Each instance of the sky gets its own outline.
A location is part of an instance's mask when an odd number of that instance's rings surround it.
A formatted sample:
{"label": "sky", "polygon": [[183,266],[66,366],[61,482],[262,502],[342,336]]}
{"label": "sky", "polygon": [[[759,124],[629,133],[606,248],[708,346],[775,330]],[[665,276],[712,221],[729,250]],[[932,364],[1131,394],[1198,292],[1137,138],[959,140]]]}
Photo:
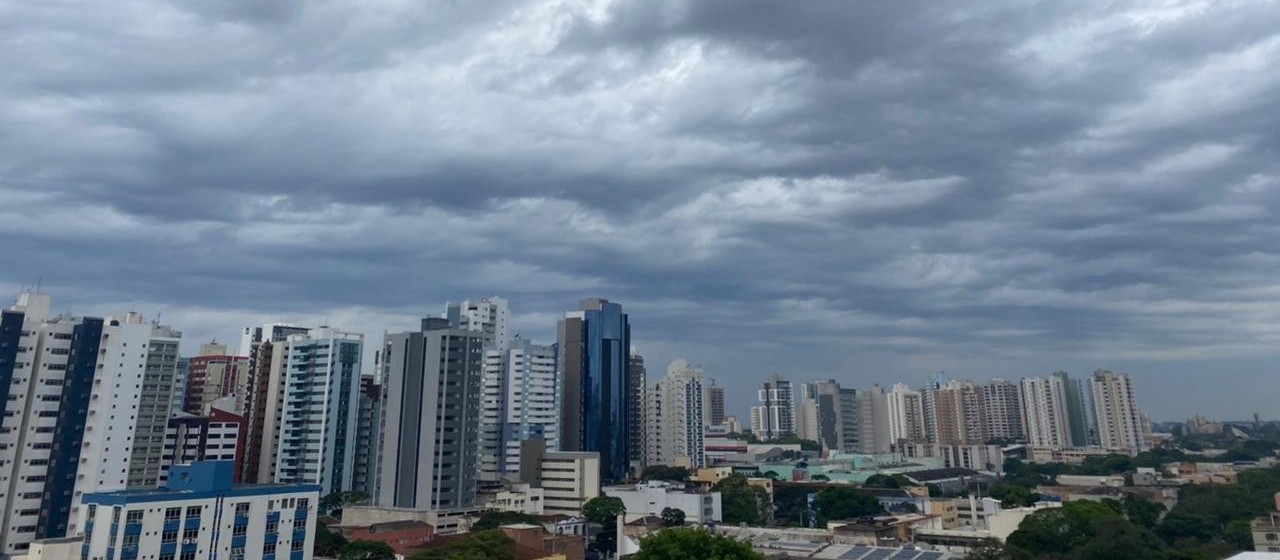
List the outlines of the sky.
{"label": "sky", "polygon": [[84,315],[141,311],[183,330],[187,351],[212,338],[235,343],[243,326],[277,319],[365,332],[371,354],[384,332],[408,330],[452,300],[498,294],[510,300],[518,333],[552,343],[556,319],[586,297],[608,297],[631,313],[634,341],[655,378],[673,358],[686,357],[727,388],[732,413],[744,415],[759,382],[775,371],[793,379],[833,378],[850,387],[922,383],[936,372],[977,380],[1111,369],[1135,376],[1141,406],[1155,419],[1280,417],[1280,219],[1280,2],[1258,0],[1036,1],[488,0],[128,0],[96,2],[0,0],[0,296],[39,284],[54,296],[56,310]]}

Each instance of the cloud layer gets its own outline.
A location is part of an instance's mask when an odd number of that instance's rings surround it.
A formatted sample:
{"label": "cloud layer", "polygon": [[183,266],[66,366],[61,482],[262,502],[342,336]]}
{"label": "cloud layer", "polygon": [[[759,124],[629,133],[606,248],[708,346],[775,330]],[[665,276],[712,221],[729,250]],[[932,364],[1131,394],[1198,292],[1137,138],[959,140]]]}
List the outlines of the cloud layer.
{"label": "cloud layer", "polygon": [[702,363],[744,408],[752,385],[775,370],[797,378],[833,377],[855,386],[921,380],[938,369],[975,379],[1110,367],[1137,375],[1143,408],[1169,420],[1200,412],[1229,417],[1274,410],[1280,339],[1280,156],[1280,2],[1266,1],[891,2],[719,0],[578,0],[459,2],[408,0],[27,2],[0,0],[0,258],[0,287],[12,292],[41,278],[62,305],[77,312],[159,311],[192,339],[233,337],[243,324],[283,318],[347,326],[376,339],[453,299],[498,293],[512,300],[523,333],[549,340],[556,316],[590,294],[622,301],[632,313],[638,344],[658,371],[676,356]]}

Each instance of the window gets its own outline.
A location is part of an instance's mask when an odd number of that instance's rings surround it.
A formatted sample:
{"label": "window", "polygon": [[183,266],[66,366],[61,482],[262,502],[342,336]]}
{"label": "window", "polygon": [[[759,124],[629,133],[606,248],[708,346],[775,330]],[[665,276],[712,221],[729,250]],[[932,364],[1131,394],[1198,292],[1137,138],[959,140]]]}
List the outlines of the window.
{"label": "window", "polygon": [[184,529],[182,537],[185,544],[188,540],[189,541],[193,542],[198,539],[199,535],[199,528],[188,528]]}
{"label": "window", "polygon": [[195,560],[195,552],[184,552],[179,556],[179,560]]}
{"label": "window", "polygon": [[[97,510],[97,504],[92,504],[88,506],[87,517],[86,523],[91,523],[95,521]],[[28,499],[34,497],[40,497],[40,493],[35,493],[35,496],[30,496],[30,493],[23,496],[24,499]]]}
{"label": "window", "polygon": [[244,502],[236,504],[235,515],[238,517],[247,517],[249,513],[250,504],[247,502]]}
{"label": "window", "polygon": [[230,558],[232,560],[244,560],[244,547],[231,547]]}
{"label": "window", "polygon": [[137,548],[139,539],[139,535],[133,534],[125,534],[123,541],[123,547],[127,549],[128,548]]}
{"label": "window", "polygon": [[185,517],[189,519],[194,518],[198,518],[201,514],[202,506],[190,506],[186,508],[186,515]]}
{"label": "window", "polygon": [[266,525],[265,531],[267,534],[278,533],[278,521],[268,521]]}
{"label": "window", "polygon": [[271,555],[275,554],[276,550],[276,543],[264,543],[262,553],[264,555]]}
{"label": "window", "polygon": [[178,521],[181,517],[181,507],[174,507],[172,508],[167,508],[165,514],[165,522],[171,522]]}
{"label": "window", "polygon": [[170,531],[164,531],[162,535],[162,544],[166,544],[175,543],[177,540],[177,536],[178,532],[175,530]]}
{"label": "window", "polygon": [[302,540],[294,539],[291,544],[291,551],[295,552],[303,550],[303,546],[304,542]]}
{"label": "window", "polygon": [[299,498],[297,501],[297,508],[304,510],[308,508],[309,504],[309,498]]}
{"label": "window", "polygon": [[159,560],[175,560],[175,555],[172,553],[165,553],[167,554],[162,554],[159,556]]}
{"label": "window", "polygon": [[112,513],[112,523],[119,523],[122,509],[119,507],[114,507]]}
{"label": "window", "polygon": [[247,525],[237,525],[233,527],[233,536],[244,536],[247,531]]}
{"label": "window", "polygon": [[143,514],[143,510],[129,510],[126,515],[126,524],[139,524],[142,522]]}

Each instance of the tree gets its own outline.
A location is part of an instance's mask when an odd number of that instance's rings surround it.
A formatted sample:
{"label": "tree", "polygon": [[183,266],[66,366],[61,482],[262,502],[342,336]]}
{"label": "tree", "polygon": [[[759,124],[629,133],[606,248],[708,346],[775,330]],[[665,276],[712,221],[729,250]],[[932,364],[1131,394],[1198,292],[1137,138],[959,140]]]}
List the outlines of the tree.
{"label": "tree", "polygon": [[724,522],[733,524],[744,523],[754,525],[762,525],[766,523],[772,504],[767,493],[763,488],[751,486],[743,474],[733,474],[714,485],[713,489],[721,494],[722,512]]}
{"label": "tree", "polygon": [[673,467],[662,465],[653,465],[644,468],[641,474],[640,478],[645,481],[654,480],[674,482],[685,482],[689,479],[690,475],[689,469],[682,467]]}
{"label": "tree", "polygon": [[363,492],[346,492],[336,491],[320,499],[318,505],[319,511],[327,515],[330,515],[337,511],[341,510],[345,505],[360,505],[368,503],[370,496]]}
{"label": "tree", "polygon": [[970,549],[968,553],[963,558],[963,560],[1004,560],[1009,557],[1002,544],[997,539],[985,539]]}
{"label": "tree", "polygon": [[667,507],[660,512],[664,527],[673,527],[682,526],[685,521],[685,513],[682,509]]}
{"label": "tree", "polygon": [[811,481],[823,482],[824,481],[828,481],[831,479],[827,475],[821,474],[817,474],[810,477]]}
{"label": "tree", "polygon": [[657,532],[641,540],[639,552],[629,557],[630,560],[765,560],[764,556],[753,551],[750,544],[723,536],[716,536],[701,528],[672,528]]}
{"label": "tree", "polygon": [[587,501],[583,506],[582,511],[583,515],[588,521],[602,525],[607,523],[626,511],[625,503],[620,499],[615,497],[602,496],[598,496]]}
{"label": "tree", "polygon": [[875,497],[853,488],[835,486],[824,489],[817,494],[816,501],[818,520],[818,525],[825,525],[825,521],[856,518],[883,512],[883,508]]}
{"label": "tree", "polygon": [[1002,507],[1024,507],[1032,505],[1040,500],[1040,495],[1024,487],[1005,484],[996,484],[991,487],[990,492],[991,497],[1001,500]]}
{"label": "tree", "polygon": [[516,560],[515,543],[499,530],[488,530],[469,533],[466,538],[451,542],[444,546],[417,553],[409,560]]}
{"label": "tree", "polygon": [[584,518],[601,526],[601,531],[597,533],[593,545],[594,550],[610,553],[616,549],[617,517],[626,511],[625,505],[620,498],[604,496],[598,496],[585,503],[582,510]]}
{"label": "tree", "polygon": [[1153,502],[1135,494],[1127,494],[1121,502],[1122,510],[1128,520],[1146,528],[1151,529],[1156,526],[1161,515],[1165,512],[1166,508],[1163,504]]}
{"label": "tree", "polygon": [[884,488],[895,489],[914,485],[907,477],[901,474],[886,475],[884,474],[876,474],[867,478],[863,486],[869,488]]}
{"label": "tree", "polygon": [[317,531],[313,546],[313,556],[334,557],[338,555],[340,551],[348,542],[342,535],[331,530],[323,524],[317,522]]}
{"label": "tree", "polygon": [[478,521],[473,524],[471,528],[472,531],[479,531],[495,529],[501,526],[520,523],[539,524],[538,518],[531,515],[518,512],[498,511],[490,511],[482,514]]}
{"label": "tree", "polygon": [[341,548],[339,555],[339,560],[394,560],[396,556],[395,552],[387,543],[380,542],[356,540],[348,543]]}

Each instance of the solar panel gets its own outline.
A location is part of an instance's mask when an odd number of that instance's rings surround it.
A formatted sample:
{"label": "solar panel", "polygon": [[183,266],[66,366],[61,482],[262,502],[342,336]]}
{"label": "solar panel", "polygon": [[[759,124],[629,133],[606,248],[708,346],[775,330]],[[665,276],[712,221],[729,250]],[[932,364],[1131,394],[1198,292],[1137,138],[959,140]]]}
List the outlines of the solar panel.
{"label": "solar panel", "polygon": [[863,545],[855,545],[847,552],[840,556],[840,560],[858,560],[870,549]]}
{"label": "solar panel", "polygon": [[909,560],[913,558],[917,555],[919,551],[911,549],[903,549],[889,558],[889,560]]}
{"label": "solar panel", "polygon": [[883,560],[889,557],[894,551],[894,549],[884,548],[877,548],[872,550],[872,552],[866,555],[862,560]]}
{"label": "solar panel", "polygon": [[922,553],[916,560],[937,560],[942,558],[943,554],[938,552],[927,551]]}

